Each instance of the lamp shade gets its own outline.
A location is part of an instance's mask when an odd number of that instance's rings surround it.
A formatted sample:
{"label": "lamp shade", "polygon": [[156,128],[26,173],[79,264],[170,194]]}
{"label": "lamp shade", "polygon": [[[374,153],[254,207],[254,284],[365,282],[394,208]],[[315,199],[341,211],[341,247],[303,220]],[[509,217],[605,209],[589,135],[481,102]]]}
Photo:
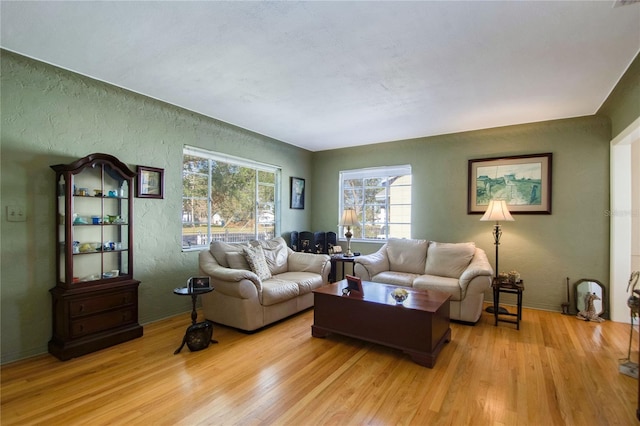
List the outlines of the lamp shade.
{"label": "lamp shade", "polygon": [[491,200],[487,209],[485,213],[480,220],[483,221],[514,221],[514,219],[510,213],[507,204],[505,200]]}
{"label": "lamp shade", "polygon": [[351,208],[346,208],[343,212],[342,218],[341,219],[339,225],[344,226],[360,226],[355,210]]}

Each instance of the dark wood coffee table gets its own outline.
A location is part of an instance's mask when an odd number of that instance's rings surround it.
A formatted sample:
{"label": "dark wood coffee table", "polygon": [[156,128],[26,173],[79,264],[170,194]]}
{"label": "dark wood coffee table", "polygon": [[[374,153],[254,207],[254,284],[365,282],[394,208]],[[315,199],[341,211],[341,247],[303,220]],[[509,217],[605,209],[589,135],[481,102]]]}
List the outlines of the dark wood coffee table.
{"label": "dark wood coffee table", "polygon": [[312,337],[325,337],[331,333],[335,333],[368,341],[401,350],[409,355],[415,363],[432,368],[439,353],[445,343],[451,341],[450,316],[450,295],[443,292],[432,290],[417,290],[403,287],[409,292],[409,298],[401,305],[397,305],[390,295],[391,291],[397,287],[388,285],[363,281],[364,297],[342,295],[342,289],[346,287],[346,280],[314,289],[314,323],[312,327]]}

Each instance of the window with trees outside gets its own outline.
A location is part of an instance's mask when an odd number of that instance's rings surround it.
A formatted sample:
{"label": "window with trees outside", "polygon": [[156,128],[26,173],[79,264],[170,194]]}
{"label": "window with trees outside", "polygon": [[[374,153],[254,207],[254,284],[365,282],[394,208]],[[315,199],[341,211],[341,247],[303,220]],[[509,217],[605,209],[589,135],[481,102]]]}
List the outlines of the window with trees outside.
{"label": "window with trees outside", "polygon": [[185,146],[183,154],[182,250],[206,248],[213,241],[236,242],[248,241],[254,239],[265,240],[273,238],[279,234],[279,220],[280,168],[240,158]]}
{"label": "window with trees outside", "polygon": [[[361,226],[350,229],[353,234],[352,240],[385,240],[389,238],[411,238],[411,194],[412,178],[410,165],[403,165],[343,171],[340,172],[340,216],[345,208],[354,208]],[[343,229],[339,235],[341,239],[347,230]]]}

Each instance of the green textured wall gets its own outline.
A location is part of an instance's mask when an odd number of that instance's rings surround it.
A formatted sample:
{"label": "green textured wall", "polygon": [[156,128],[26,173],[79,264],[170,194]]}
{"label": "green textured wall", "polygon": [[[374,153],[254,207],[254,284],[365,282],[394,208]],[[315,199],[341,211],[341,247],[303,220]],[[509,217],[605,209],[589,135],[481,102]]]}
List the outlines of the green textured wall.
{"label": "green textured wall", "polygon": [[640,53],[634,59],[610,95],[598,111],[598,115],[603,115],[607,116],[611,119],[612,127],[612,139],[618,135],[640,116]]}
{"label": "green textured wall", "polygon": [[[336,229],[338,221],[338,174],[340,170],[398,164],[411,164],[413,175],[412,237],[445,242],[473,241],[486,251],[493,266],[495,255],[491,223],[479,221],[480,215],[467,215],[468,160],[472,159],[553,152],[552,215],[514,215],[515,221],[503,223],[503,233],[500,249],[500,271],[519,270],[525,282],[524,306],[559,311],[566,298],[566,277],[570,276],[572,282],[583,277],[595,278],[607,284],[609,275],[609,219],[605,213],[609,206],[609,153],[610,127],[608,117],[593,116],[580,118],[514,126],[314,153],[315,168],[313,173],[314,205],[323,207],[312,212],[313,230]],[[352,243],[352,247],[364,253],[374,252],[380,244],[368,243]]]}
{"label": "green textured wall", "polygon": [[[609,275],[609,220],[604,213],[609,207],[609,141],[615,133],[638,116],[638,57],[623,79],[624,90],[615,89],[599,115],[418,139],[313,153],[93,80],[1,50],[1,215],[1,363],[44,352],[51,333],[50,287],[55,283],[53,174],[48,165],[68,162],[93,152],[111,153],[134,168],[136,164],[165,168],[166,187],[165,200],[135,199],[136,252],[135,277],[141,280],[140,321],[148,322],[189,310],[188,302],[173,295],[171,290],[197,271],[197,253],[180,251],[181,178],[181,149],[187,144],[282,166],[282,233],[294,230],[337,230],[338,213],[338,170],[407,163],[414,167],[414,237],[444,241],[475,241],[494,261],[491,224],[479,221],[479,215],[466,215],[467,168],[469,159],[548,152],[553,152],[553,215],[515,215],[516,222],[505,223],[500,255],[501,270],[518,269],[526,281],[525,306],[558,311],[565,297],[565,278],[591,277],[606,283]],[[289,175],[307,178],[306,210],[288,209]],[[28,218],[26,222],[6,222],[6,205],[25,206]],[[377,244],[353,244],[364,253],[375,251]],[[612,126],[607,115],[614,115]]]}
{"label": "green textured wall", "polygon": [[[54,172],[48,167],[53,164],[66,163],[94,152],[104,152],[115,156],[135,170],[135,164],[164,168],[166,184],[164,200],[135,199],[135,278],[140,279],[140,321],[145,323],[189,310],[189,300],[173,296],[172,289],[183,284],[189,276],[197,274],[197,252],[181,252],[181,164],[183,143],[282,166],[282,232],[309,227],[312,199],[308,198],[306,210],[288,209],[289,176],[311,178],[311,156],[310,152],[127,91],[7,52],[1,51],[1,189],[2,218],[0,227],[1,239],[1,362],[5,362],[45,352],[51,335],[51,304],[49,292],[55,281],[54,228]],[[5,215],[7,205],[24,206],[27,214],[27,222],[7,222]]]}

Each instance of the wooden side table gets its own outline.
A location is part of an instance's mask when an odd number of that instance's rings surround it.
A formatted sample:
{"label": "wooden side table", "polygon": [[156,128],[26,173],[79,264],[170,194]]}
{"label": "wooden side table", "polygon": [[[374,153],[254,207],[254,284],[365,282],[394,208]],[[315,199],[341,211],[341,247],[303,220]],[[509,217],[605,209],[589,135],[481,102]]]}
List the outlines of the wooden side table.
{"label": "wooden side table", "polygon": [[345,263],[351,263],[353,268],[355,265],[354,260],[356,256],[347,257],[341,254],[331,255],[331,270],[329,278],[329,282],[334,282],[338,281],[337,276],[337,264],[339,261],[342,265],[342,276],[341,280],[345,278]]}
{"label": "wooden side table", "polygon": [[205,321],[197,324],[197,315],[196,304],[198,295],[208,293],[214,290],[211,288],[192,291],[187,287],[174,289],[174,294],[184,296],[191,296],[192,300],[192,311],[191,315],[192,325],[187,328],[181,345],[174,353],[174,355],[179,353],[186,343],[191,351],[199,350],[208,347],[209,343],[218,343],[217,340],[212,339],[213,325],[210,321]]}
{"label": "wooden side table", "polygon": [[[522,318],[522,296],[524,289],[524,284],[522,280],[515,283],[507,282],[500,282],[498,279],[494,278],[492,282],[493,294],[493,307],[495,322],[494,326],[497,326],[499,321],[516,324],[516,329],[519,330],[519,324]],[[517,313],[511,313],[505,309],[501,310],[499,306],[499,301],[500,293],[508,293],[517,295]],[[515,317],[515,320],[510,319],[507,317]]]}

